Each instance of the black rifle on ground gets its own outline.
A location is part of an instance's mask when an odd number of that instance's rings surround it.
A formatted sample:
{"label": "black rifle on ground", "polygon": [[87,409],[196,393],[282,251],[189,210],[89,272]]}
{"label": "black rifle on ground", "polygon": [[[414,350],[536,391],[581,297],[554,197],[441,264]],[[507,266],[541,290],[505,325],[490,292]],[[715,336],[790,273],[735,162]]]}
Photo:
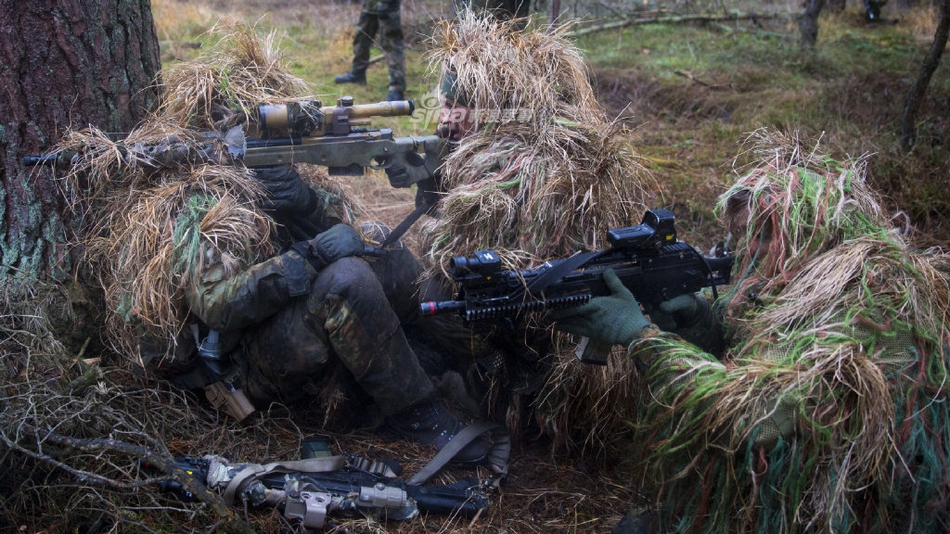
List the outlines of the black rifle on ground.
{"label": "black rifle on ground", "polygon": [[[730,284],[732,256],[705,257],[688,244],[677,241],[674,214],[666,209],[649,210],[640,225],[611,230],[606,234],[611,247],[607,250],[577,254],[569,258],[549,261],[537,268],[518,271],[502,270],[500,257],[494,251],[478,251],[471,257],[456,257],[451,260],[450,267],[456,287],[455,300],[421,303],[420,310],[425,316],[457,311],[467,322],[494,318],[519,319],[529,312],[566,308],[585,304],[594,296],[608,295],[610,291],[603,279],[603,273],[610,268],[639,301],[647,314],[664,301],[709,287],[716,293],[716,286]],[[592,347],[583,340],[577,356],[586,363],[606,364],[606,347]]]}
{"label": "black rifle on ground", "polygon": [[415,109],[412,100],[355,105],[351,97],[343,97],[333,106],[324,107],[318,99],[280,104],[260,105],[258,109],[257,131],[244,132],[244,126],[237,126],[226,132],[205,132],[197,143],[185,143],[174,137],[151,144],[118,142],[113,146],[88,146],[83,153],[63,151],[24,158],[24,165],[71,166],[79,158],[93,157],[100,151],[118,151],[124,158],[146,167],[158,168],[184,162],[225,163],[243,163],[247,168],[299,163],[308,163],[328,167],[330,175],[362,175],[366,168],[380,169],[397,165],[406,169],[406,180],[391,184],[395,187],[407,187],[432,176],[448,152],[448,141],[436,135],[403,137],[394,137],[391,129],[369,129],[364,126],[373,117],[412,116]]}
{"label": "black rifle on ground", "polygon": [[[349,517],[369,514],[378,519],[407,520],[421,513],[470,516],[487,509],[489,503],[485,487],[473,479],[463,479],[451,485],[425,486],[410,484],[398,478],[386,464],[352,456],[329,456],[268,464],[232,464],[216,455],[201,458],[183,457],[176,459],[178,466],[210,489],[221,495],[226,504],[283,507],[285,517],[306,529],[319,529],[325,526],[328,514]],[[175,481],[166,481],[159,484],[160,491],[173,493],[186,503],[197,498]]]}

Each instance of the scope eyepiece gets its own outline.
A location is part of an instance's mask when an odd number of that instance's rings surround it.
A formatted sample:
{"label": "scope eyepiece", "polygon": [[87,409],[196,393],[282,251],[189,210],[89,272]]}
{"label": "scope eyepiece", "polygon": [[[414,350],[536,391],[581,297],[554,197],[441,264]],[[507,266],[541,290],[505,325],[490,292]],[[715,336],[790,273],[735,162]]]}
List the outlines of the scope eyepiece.
{"label": "scope eyepiece", "polygon": [[461,276],[470,274],[490,275],[501,271],[501,259],[497,254],[489,250],[476,251],[472,257],[459,256],[450,260],[450,266],[453,276]]}

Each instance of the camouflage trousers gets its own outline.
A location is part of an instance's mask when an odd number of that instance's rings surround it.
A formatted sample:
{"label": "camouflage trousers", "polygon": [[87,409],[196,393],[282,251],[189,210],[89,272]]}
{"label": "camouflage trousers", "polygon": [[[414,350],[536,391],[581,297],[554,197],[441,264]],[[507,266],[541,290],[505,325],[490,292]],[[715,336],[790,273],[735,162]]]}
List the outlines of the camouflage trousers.
{"label": "camouflage trousers", "polygon": [[[405,74],[405,56],[399,2],[395,1],[391,10],[385,13],[381,13],[364,8],[359,15],[353,41],[353,56],[351,71],[355,74],[365,74],[369,65],[371,48],[375,43],[383,50],[389,71],[389,90],[404,91],[406,87]],[[377,43],[377,34],[379,38]]]}
{"label": "camouflage trousers", "polygon": [[[400,319],[390,302],[401,302],[413,289],[393,282],[389,287],[401,290],[388,295],[372,267],[361,258],[344,258],[333,263],[318,273],[312,284],[310,294],[297,298],[290,305],[246,334],[246,390],[257,406],[275,400],[288,403],[318,394],[323,381],[341,364],[358,385],[380,408],[384,415],[390,415],[431,397],[435,388],[420,365],[401,328]],[[402,301],[400,308],[404,312],[410,309],[410,305]]]}

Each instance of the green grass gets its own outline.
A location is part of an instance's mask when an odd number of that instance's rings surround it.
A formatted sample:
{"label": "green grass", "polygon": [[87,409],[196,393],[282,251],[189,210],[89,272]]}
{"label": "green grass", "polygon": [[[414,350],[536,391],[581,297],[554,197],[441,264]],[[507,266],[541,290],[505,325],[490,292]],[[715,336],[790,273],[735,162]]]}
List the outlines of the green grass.
{"label": "green grass", "polygon": [[[763,126],[798,129],[813,137],[822,136],[823,142],[837,152],[836,156],[872,154],[868,169],[874,182],[891,200],[891,210],[905,210],[920,227],[939,241],[947,240],[946,219],[950,217],[947,195],[933,195],[949,186],[945,167],[950,158],[947,142],[950,73],[944,65],[935,74],[919,117],[921,142],[910,156],[897,153],[903,104],[930,43],[915,40],[912,29],[898,25],[866,26],[855,13],[823,18],[817,50],[802,51],[794,24],[778,21],[771,27],[738,29],[711,24],[668,25],[656,24],[602,32],[577,39],[603,86],[617,86],[612,80],[624,80],[628,92],[608,99],[627,103],[638,127],[642,153],[669,164],[651,166],[670,189],[670,203],[696,209],[696,204],[709,205],[717,188],[706,190],[696,185],[726,181],[732,173],[732,161],[746,132]],[[917,193],[930,191],[925,200]],[[699,225],[698,231],[715,231]]]}

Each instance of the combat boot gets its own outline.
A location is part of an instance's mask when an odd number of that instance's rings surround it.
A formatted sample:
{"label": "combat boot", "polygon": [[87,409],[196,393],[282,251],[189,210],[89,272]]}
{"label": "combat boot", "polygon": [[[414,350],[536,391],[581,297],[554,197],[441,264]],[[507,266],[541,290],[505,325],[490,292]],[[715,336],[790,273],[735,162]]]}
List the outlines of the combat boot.
{"label": "combat boot", "polygon": [[403,91],[397,89],[393,89],[389,91],[386,101],[391,102],[396,101],[400,101],[404,100],[404,95]]}
{"label": "combat boot", "polygon": [[[388,426],[393,432],[402,437],[424,445],[432,446],[441,451],[466,425],[446,409],[441,401],[427,401],[416,405],[408,409],[389,417],[387,421]],[[484,459],[491,450],[491,445],[484,437],[479,436],[459,451],[453,459],[452,463],[475,463]]]}
{"label": "combat boot", "polygon": [[365,73],[356,73],[351,71],[345,74],[337,76],[334,80],[336,84],[355,84],[366,85],[366,77]]}

